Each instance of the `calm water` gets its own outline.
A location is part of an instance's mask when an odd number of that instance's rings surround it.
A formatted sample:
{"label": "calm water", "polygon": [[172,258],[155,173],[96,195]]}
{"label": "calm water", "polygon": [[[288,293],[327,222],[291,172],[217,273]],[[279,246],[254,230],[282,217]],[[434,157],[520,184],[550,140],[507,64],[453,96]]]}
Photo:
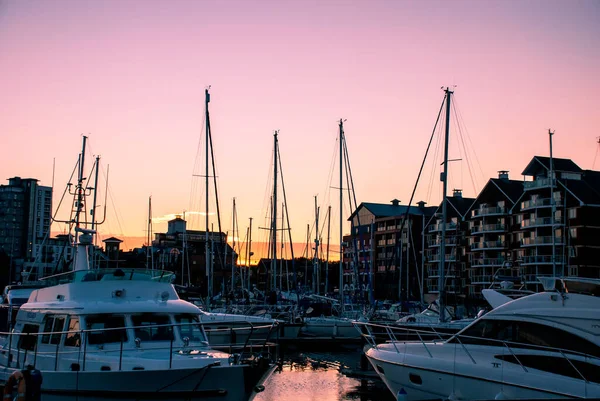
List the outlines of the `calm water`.
{"label": "calm water", "polygon": [[[282,368],[275,371],[265,384],[265,390],[256,397],[256,401],[279,401],[283,400],[302,401],[334,401],[349,400],[372,401],[395,401],[395,399],[381,380],[376,377],[363,379],[351,377],[349,370],[361,373],[360,366],[361,350],[354,351],[326,352],[295,352],[284,356]],[[373,374],[372,369],[366,372]]]}

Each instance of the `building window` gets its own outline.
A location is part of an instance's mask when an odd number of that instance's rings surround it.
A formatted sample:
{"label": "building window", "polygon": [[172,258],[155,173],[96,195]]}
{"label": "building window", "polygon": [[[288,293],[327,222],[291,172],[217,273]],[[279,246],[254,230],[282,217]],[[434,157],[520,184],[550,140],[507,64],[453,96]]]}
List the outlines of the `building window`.
{"label": "building window", "polygon": [[577,209],[575,208],[572,208],[568,209],[568,215],[569,219],[573,219],[577,217]]}
{"label": "building window", "polygon": [[568,231],[570,231],[570,234],[571,238],[577,238],[577,228],[572,228]]}

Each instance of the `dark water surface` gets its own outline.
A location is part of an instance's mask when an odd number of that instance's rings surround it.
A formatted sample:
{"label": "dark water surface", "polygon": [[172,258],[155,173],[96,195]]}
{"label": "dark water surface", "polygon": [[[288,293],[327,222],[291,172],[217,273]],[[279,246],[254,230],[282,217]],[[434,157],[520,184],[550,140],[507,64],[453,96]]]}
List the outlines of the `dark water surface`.
{"label": "dark water surface", "polygon": [[366,370],[360,369],[362,353],[359,349],[355,351],[323,352],[295,352],[284,355],[282,364],[265,383],[265,390],[256,396],[255,401],[281,401],[285,400],[298,401],[334,401],[349,400],[372,401],[395,401],[395,398],[380,379],[376,375],[372,369]]}

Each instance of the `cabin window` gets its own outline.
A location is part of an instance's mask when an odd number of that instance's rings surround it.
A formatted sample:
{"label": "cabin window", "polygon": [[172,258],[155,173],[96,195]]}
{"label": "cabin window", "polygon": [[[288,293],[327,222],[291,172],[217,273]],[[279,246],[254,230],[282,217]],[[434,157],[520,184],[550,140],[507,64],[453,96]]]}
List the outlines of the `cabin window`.
{"label": "cabin window", "polygon": [[72,316],[69,321],[68,332],[65,338],[64,345],[72,347],[80,347],[80,328],[79,317]]}
{"label": "cabin window", "polygon": [[45,334],[42,335],[42,344],[51,344],[56,345],[60,343],[61,333],[64,327],[65,317],[63,316],[59,316],[47,315],[45,319],[44,332]]}
{"label": "cabin window", "polygon": [[179,314],[175,315],[175,319],[178,325],[180,325],[179,328],[182,339],[186,337],[189,338],[190,342],[196,342],[205,341],[205,339],[200,325],[198,316],[191,314]]}
{"label": "cabin window", "polygon": [[123,316],[108,314],[101,314],[97,315],[88,315],[85,320],[87,330],[92,330],[88,333],[89,337],[89,344],[99,344],[125,342],[127,341],[127,337],[125,327],[125,320]]}
{"label": "cabin window", "polygon": [[39,325],[35,324],[24,324],[23,331],[22,329],[22,334],[19,338],[18,348],[25,350],[31,351],[35,350],[36,345],[37,341],[37,335],[39,332]]}
{"label": "cabin window", "polygon": [[[475,323],[460,334],[460,342],[470,344],[504,346],[499,341],[506,341],[511,348],[520,348],[527,347],[527,345],[545,347],[560,348],[600,357],[600,347],[589,341],[578,336],[557,328],[541,324],[529,322],[484,319]],[[455,338],[448,341],[451,342],[456,342]]]}
{"label": "cabin window", "polygon": [[131,317],[134,328],[135,337],[143,341],[169,341],[173,340],[173,331],[172,326],[164,326],[167,325],[172,325],[168,315],[152,314],[142,314],[140,315],[134,315]]}
{"label": "cabin window", "polygon": [[583,380],[582,376],[590,382],[600,383],[600,371],[597,365],[571,358],[568,361],[564,358],[556,356],[534,355],[496,355],[495,358],[511,363],[517,364],[521,364],[526,367],[552,373],[577,379]]}

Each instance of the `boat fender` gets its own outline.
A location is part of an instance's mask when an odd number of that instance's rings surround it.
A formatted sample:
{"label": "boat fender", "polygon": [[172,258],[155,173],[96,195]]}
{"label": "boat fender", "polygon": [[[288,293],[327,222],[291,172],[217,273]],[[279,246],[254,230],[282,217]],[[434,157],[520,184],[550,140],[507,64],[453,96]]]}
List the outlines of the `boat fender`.
{"label": "boat fender", "polygon": [[17,386],[17,397],[14,399],[18,401],[25,401],[26,391],[26,383],[22,372],[16,369],[9,377],[4,387],[3,394],[3,401],[13,401],[13,392],[14,387]]}
{"label": "boat fender", "polygon": [[403,387],[397,392],[396,399],[398,401],[407,401],[408,399],[408,397],[406,392]]}

